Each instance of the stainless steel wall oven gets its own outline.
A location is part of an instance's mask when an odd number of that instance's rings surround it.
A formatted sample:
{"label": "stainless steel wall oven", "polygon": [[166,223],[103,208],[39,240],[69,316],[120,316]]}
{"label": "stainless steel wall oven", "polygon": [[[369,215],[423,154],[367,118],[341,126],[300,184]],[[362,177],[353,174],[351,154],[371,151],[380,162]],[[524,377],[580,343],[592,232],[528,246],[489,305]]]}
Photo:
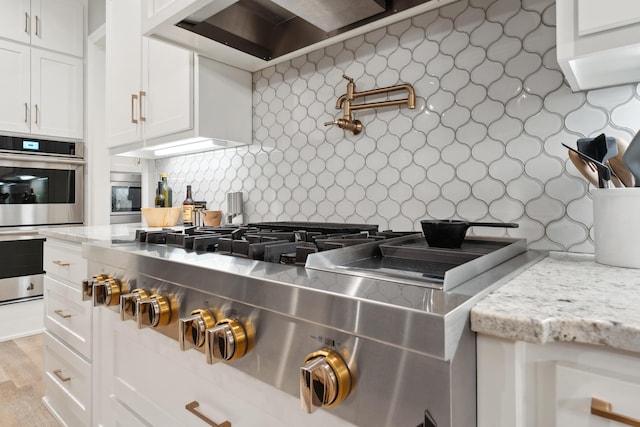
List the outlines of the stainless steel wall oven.
{"label": "stainless steel wall oven", "polygon": [[83,223],[83,185],[84,165],[82,143],[53,141],[6,136],[0,136],[0,228]]}
{"label": "stainless steel wall oven", "polygon": [[133,223],[141,222],[141,173],[116,172],[110,172],[111,203],[110,224]]}

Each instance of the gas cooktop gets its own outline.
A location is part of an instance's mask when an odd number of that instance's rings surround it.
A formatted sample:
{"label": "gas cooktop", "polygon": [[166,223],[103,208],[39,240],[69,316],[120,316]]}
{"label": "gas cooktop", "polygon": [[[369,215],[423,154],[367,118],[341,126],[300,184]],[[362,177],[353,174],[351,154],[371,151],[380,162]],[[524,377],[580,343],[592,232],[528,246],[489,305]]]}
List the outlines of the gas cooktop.
{"label": "gas cooktop", "polygon": [[445,290],[449,290],[517,255],[526,251],[526,239],[479,237],[467,238],[460,249],[446,249],[429,247],[421,232],[378,231],[378,225],[360,224],[299,222],[260,222],[242,226],[190,227],[184,229],[136,230],[136,241],[152,244],[183,248],[189,251],[206,252],[279,264],[295,265],[312,269]]}

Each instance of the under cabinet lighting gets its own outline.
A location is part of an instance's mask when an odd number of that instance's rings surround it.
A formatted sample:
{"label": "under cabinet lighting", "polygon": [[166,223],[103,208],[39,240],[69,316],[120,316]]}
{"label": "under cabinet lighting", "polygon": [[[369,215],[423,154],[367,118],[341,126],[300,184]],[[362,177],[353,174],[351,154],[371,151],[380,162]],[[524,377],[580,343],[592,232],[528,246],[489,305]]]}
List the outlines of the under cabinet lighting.
{"label": "under cabinet lighting", "polygon": [[154,155],[159,157],[172,155],[179,154],[183,154],[200,151],[208,150],[217,146],[212,139],[196,142],[190,143],[154,150]]}

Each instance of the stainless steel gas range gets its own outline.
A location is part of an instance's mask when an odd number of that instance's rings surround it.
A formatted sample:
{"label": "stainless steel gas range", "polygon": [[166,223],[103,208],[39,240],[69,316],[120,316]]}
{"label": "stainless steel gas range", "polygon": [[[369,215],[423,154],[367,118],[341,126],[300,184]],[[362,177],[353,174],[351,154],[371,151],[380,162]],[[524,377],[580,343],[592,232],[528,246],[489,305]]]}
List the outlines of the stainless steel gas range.
{"label": "stainless steel gas range", "polygon": [[95,305],[119,311],[122,320],[133,319],[132,327],[149,328],[175,340],[180,350],[202,352],[201,364],[225,364],[300,399],[300,405],[280,409],[284,420],[291,411],[313,412],[317,407],[357,426],[466,427],[476,425],[476,377],[475,334],[469,329],[469,309],[484,295],[542,257],[542,253],[527,250],[524,239],[468,238],[458,250],[429,248],[421,233],[378,232],[376,226],[347,224],[261,223],[244,227],[174,230],[139,230],[134,241],[122,240],[82,245],[92,276],[84,285],[84,297],[93,299]]}

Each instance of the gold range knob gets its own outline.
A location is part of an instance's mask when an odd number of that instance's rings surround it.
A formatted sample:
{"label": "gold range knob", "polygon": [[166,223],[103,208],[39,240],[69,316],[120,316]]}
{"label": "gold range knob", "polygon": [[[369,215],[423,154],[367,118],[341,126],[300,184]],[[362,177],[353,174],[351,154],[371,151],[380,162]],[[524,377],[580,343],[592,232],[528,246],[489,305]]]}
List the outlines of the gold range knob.
{"label": "gold range knob", "polygon": [[98,283],[103,281],[109,278],[107,274],[97,274],[93,275],[91,279],[87,279],[82,281],[82,301],[93,301],[93,287],[94,283]]}
{"label": "gold range knob", "polygon": [[206,331],[214,327],[216,323],[216,316],[212,311],[205,309],[197,309],[190,312],[190,316],[186,318],[179,318],[179,335],[178,339],[181,352],[191,348],[201,348],[205,345],[206,337]]}
{"label": "gold range knob", "polygon": [[148,299],[149,295],[146,290],[142,289],[134,289],[129,293],[121,295],[120,300],[120,316],[122,321],[129,319],[137,319],[137,310],[139,302]]}
{"label": "gold range knob", "polygon": [[321,407],[330,408],[336,406],[348,396],[351,390],[352,384],[352,377],[347,365],[339,354],[332,350],[327,349],[323,349],[310,354],[304,359],[303,364],[300,370],[300,396],[303,409],[308,413],[312,412],[317,408]]}
{"label": "gold range knob", "polygon": [[111,278],[107,278],[103,280],[95,280],[93,283],[93,288],[92,292],[93,296],[94,306],[98,306],[102,305],[109,306],[113,306],[118,304],[120,299],[120,295],[124,284],[119,279]]}
{"label": "gold range knob", "polygon": [[217,322],[214,327],[206,331],[205,338],[206,352],[205,350],[207,363],[213,364],[216,359],[228,362],[236,360],[244,356],[248,351],[252,345],[254,337],[254,332],[252,326],[248,323],[245,325],[236,319],[230,318],[224,318]]}
{"label": "gold range knob", "polygon": [[138,328],[142,328],[144,326],[158,327],[167,325],[171,319],[171,307],[168,299],[161,295],[157,294],[153,294],[144,300],[138,300],[137,305],[136,312]]}

